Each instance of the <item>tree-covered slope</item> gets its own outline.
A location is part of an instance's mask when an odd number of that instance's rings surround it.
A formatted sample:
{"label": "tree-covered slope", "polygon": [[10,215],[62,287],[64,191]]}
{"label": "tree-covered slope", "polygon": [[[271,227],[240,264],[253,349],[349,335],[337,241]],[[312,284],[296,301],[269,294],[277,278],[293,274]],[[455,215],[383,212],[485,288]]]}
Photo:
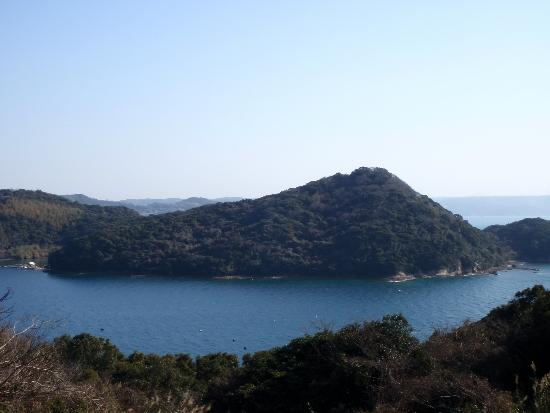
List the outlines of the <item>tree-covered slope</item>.
{"label": "tree-covered slope", "polygon": [[68,239],[75,236],[89,233],[121,221],[127,222],[132,218],[138,214],[125,208],[108,208],[96,206],[87,206],[68,201],[64,198],[38,191],[16,190],[0,190],[0,257],[31,258],[46,256],[49,252],[58,248]]}
{"label": "tree-covered slope", "polygon": [[337,174],[282,193],[253,200],[211,205],[183,212],[144,217],[124,225],[105,228],[92,234],[74,238],[61,249],[50,256],[50,265],[55,270],[142,272],[156,274],[200,275],[333,275],[378,276],[393,275],[401,271],[412,274],[477,270],[500,264],[505,258],[492,235],[481,232],[428,198],[417,193],[401,180],[383,169],[360,168],[349,175]]}
{"label": "tree-covered slope", "polygon": [[511,248],[515,251],[517,259],[534,262],[550,262],[550,221],[539,218],[529,218],[506,225],[497,225],[489,227],[484,231],[495,235]]}

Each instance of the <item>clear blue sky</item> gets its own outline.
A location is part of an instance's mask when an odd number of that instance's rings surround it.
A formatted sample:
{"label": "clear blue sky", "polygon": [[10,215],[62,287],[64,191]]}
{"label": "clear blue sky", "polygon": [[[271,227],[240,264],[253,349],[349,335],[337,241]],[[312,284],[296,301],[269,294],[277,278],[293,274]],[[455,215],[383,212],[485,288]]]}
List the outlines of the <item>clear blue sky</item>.
{"label": "clear blue sky", "polygon": [[5,1],[0,2],[0,187],[39,189],[56,193],[83,193],[102,198],[189,196],[257,196],[278,191],[338,172],[348,172],[360,166],[384,166],[424,194],[441,195],[550,194],[550,1],[287,1]]}

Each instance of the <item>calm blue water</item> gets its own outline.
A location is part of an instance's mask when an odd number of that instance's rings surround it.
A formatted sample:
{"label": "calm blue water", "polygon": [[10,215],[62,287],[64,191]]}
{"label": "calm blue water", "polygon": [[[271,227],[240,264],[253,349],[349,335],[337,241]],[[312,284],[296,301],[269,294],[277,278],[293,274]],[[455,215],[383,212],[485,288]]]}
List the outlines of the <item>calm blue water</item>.
{"label": "calm blue water", "polygon": [[307,332],[314,332],[322,325],[338,327],[351,322],[377,319],[388,313],[403,313],[412,324],[418,337],[425,338],[436,328],[454,327],[466,319],[478,320],[494,307],[507,302],[515,292],[538,283],[550,288],[550,266],[546,265],[537,273],[515,270],[494,275],[421,280],[403,283],[392,283],[354,279],[334,280],[321,279],[207,280],[161,277],[91,276],[52,275],[48,273],[0,268],[0,290],[10,287],[14,293],[10,303],[18,317],[38,315],[43,319],[59,321],[53,334],[88,332],[110,338],[124,352],[139,351],[160,353],[183,352],[195,355],[223,351],[241,354],[269,348],[287,343],[291,339]]}

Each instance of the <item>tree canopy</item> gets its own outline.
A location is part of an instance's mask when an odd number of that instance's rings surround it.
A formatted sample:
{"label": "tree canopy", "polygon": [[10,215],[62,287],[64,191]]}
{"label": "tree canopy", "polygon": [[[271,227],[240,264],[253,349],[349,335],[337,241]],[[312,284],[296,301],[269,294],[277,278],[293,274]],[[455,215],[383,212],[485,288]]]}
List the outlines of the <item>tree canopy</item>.
{"label": "tree canopy", "polygon": [[425,196],[419,194],[387,170],[376,168],[361,168],[348,175],[339,174],[273,195],[253,200],[211,205],[180,212],[138,218],[124,209],[114,215],[115,208],[86,207],[71,203],[56,203],[56,208],[61,208],[60,218],[52,217],[59,228],[70,228],[51,242],[59,241],[62,248],[51,253],[49,261],[52,269],[62,271],[106,271],[205,276],[234,275],[269,276],[273,275],[386,276],[404,272],[410,274],[434,274],[440,271],[460,273],[481,270],[503,263],[507,257],[494,236],[480,231]]}

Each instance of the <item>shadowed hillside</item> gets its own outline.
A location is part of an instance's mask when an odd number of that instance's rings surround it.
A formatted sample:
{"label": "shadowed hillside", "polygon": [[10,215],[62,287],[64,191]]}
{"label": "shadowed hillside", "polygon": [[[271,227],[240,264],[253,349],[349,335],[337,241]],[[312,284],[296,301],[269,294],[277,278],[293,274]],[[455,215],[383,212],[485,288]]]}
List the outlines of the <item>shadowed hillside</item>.
{"label": "shadowed hillside", "polygon": [[550,221],[539,218],[531,218],[505,225],[495,225],[487,228],[485,231],[495,235],[514,251],[517,259],[525,261],[538,262],[550,262]]}
{"label": "shadowed hillside", "polygon": [[145,217],[118,226],[108,226],[98,231],[68,240],[63,249],[50,255],[50,265],[54,270],[71,271],[108,271],[187,275],[316,275],[387,276],[402,272],[413,274],[445,272],[458,273],[482,270],[501,263],[506,259],[492,235],[481,232],[428,198],[417,193],[402,181],[384,169],[361,168],[348,175],[339,174],[260,199],[210,205],[184,212]]}

